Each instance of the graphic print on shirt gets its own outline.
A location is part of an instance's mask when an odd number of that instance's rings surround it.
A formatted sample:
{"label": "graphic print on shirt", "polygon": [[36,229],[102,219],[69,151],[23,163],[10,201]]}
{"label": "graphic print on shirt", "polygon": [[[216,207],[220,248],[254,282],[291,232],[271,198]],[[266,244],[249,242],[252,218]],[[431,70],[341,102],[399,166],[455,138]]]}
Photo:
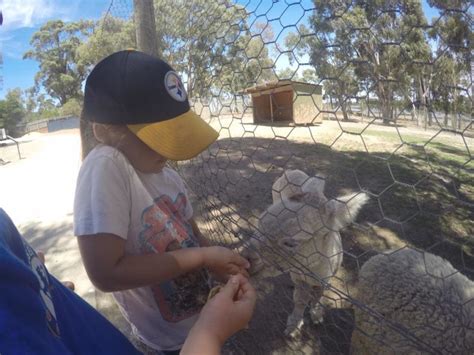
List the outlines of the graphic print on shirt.
{"label": "graphic print on shirt", "polygon": [[39,281],[40,289],[39,291],[46,315],[46,320],[48,327],[49,331],[54,335],[59,337],[60,335],[59,327],[56,318],[55,310],[53,302],[52,295],[50,291],[52,287],[50,283],[49,277],[46,268],[39,258],[35,252],[27,243],[23,242],[24,248],[26,252],[30,266],[33,272]]}
{"label": "graphic print on shirt", "polygon": [[[184,218],[187,200],[183,193],[179,193],[174,202],[168,195],[162,195],[154,200],[154,204],[143,211],[141,220],[143,228],[139,236],[140,252],[145,253],[162,253],[190,247],[197,247],[198,243],[194,239],[192,227]],[[204,270],[188,273],[172,280],[151,287],[152,292],[163,319],[169,322],[178,322],[197,314],[205,303],[209,289],[207,282],[207,276]]]}

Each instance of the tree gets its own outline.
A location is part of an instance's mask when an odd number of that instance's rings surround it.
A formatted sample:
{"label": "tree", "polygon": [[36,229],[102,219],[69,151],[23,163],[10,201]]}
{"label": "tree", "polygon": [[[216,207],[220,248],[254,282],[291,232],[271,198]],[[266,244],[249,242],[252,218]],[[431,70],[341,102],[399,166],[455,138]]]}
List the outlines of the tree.
{"label": "tree", "polygon": [[[246,28],[239,34],[235,41],[230,44],[228,51],[224,54],[220,60],[220,65],[217,80],[220,80],[222,87],[226,87],[228,91],[237,92],[250,86],[256,84],[277,79],[273,71],[274,62],[269,58],[269,51],[264,41],[274,39],[266,37],[265,39]],[[268,36],[272,36],[271,31],[268,31]]]}
{"label": "tree", "polygon": [[41,91],[37,91],[40,89],[34,86],[23,91],[23,95],[24,105],[26,113],[25,119],[29,122],[41,119],[56,117],[60,115],[59,109],[56,105],[53,99],[48,95]]}
{"label": "tree", "polygon": [[94,65],[107,56],[115,52],[126,49],[136,48],[136,42],[135,29],[133,21],[114,17],[109,14],[104,18],[95,23],[93,32],[88,36],[78,48],[76,54],[76,58],[79,66],[85,68],[86,74],[90,71]]}
{"label": "tree", "polygon": [[300,80],[301,81],[308,83],[318,84],[320,80],[319,80],[314,69],[304,69],[302,72],[302,74]]}
{"label": "tree", "polygon": [[[290,64],[294,59],[295,55],[300,57],[310,52],[310,62],[314,67],[318,77],[322,80],[326,94],[335,99],[343,114],[343,120],[348,120],[348,98],[356,96],[359,91],[359,83],[355,75],[355,69],[352,59],[355,55],[355,48],[351,45],[354,35],[347,27],[346,19],[333,16],[345,5],[343,1],[314,1],[315,5],[314,13],[310,18],[311,27],[317,31],[317,36],[312,35],[311,30],[304,25],[300,25],[297,33],[290,33],[285,40],[285,46],[293,52],[289,56]],[[361,19],[356,16],[352,16],[352,22]]]}
{"label": "tree", "polygon": [[[172,64],[175,69],[182,74],[189,97],[200,97],[209,96],[217,87],[221,88],[225,86],[232,91],[240,90],[250,83],[272,77],[272,62],[268,56],[268,50],[264,45],[262,36],[255,36],[251,33],[247,21],[248,15],[244,7],[229,0],[216,2],[204,0],[187,1],[154,0],[157,31],[160,41],[158,50],[162,53],[165,60]],[[263,36],[271,35],[271,31],[265,30]]]}
{"label": "tree", "polygon": [[0,128],[5,128],[8,134],[15,137],[20,133],[17,126],[22,122],[26,114],[26,112],[22,98],[22,93],[21,89],[17,88],[8,92],[4,100],[0,100]]}
{"label": "tree", "polygon": [[419,73],[419,67],[415,63],[429,61],[431,53],[425,34],[422,28],[428,26],[419,0],[398,0],[387,3],[382,0],[372,0],[365,3],[361,2],[360,6],[365,17],[365,24],[371,24],[370,31],[366,31],[354,41],[361,60],[367,61],[367,65],[359,66],[356,70],[359,79],[367,79],[378,99],[383,121],[387,124],[393,120],[393,111],[396,96],[403,97],[409,91],[413,77]]}
{"label": "tree", "polygon": [[45,88],[46,93],[54,99],[58,100],[61,105],[65,104],[70,98],[77,98],[82,96],[81,85],[87,73],[85,67],[78,62],[77,53],[77,49],[83,39],[90,34],[93,25],[92,21],[81,21],[70,23],[64,23],[61,19],[48,22],[39,29],[33,36],[30,43],[33,48],[24,54],[24,59],[33,59],[39,61],[40,69],[35,77],[35,85],[37,89],[41,86]]}
{"label": "tree", "polygon": [[287,67],[277,72],[277,76],[279,80],[290,80],[299,81],[300,79],[298,72],[293,69],[289,67]]}
{"label": "tree", "polygon": [[75,98],[72,98],[63,105],[59,110],[60,115],[63,116],[67,116],[71,115],[73,116],[80,117],[82,109],[82,105],[81,101]]}
{"label": "tree", "polygon": [[308,83],[318,84],[319,80],[314,69],[304,69],[301,73],[301,74],[297,71],[288,67],[286,67],[278,72],[277,75],[279,80],[290,80],[303,82]]}
{"label": "tree", "polygon": [[[431,38],[435,43],[435,52],[433,76],[430,93],[434,108],[444,111],[444,125],[448,126],[448,117],[452,112],[452,129],[461,129],[461,122],[458,118],[458,113],[463,113],[467,115],[471,113],[472,98],[468,98],[467,88],[471,86],[471,96],[474,92],[471,74],[472,67],[471,58],[472,53],[471,44],[474,40],[474,36],[471,29],[472,15],[469,11],[471,2],[466,0],[459,0],[447,2],[440,0],[428,0],[428,4],[435,7],[441,11],[440,18],[433,19],[432,27],[429,33]],[[466,105],[471,100],[471,104]]]}
{"label": "tree", "polygon": [[311,30],[302,25],[298,29],[299,34],[293,34],[287,37],[286,42],[287,46],[303,53],[309,50],[312,64],[319,78],[323,81],[326,93],[336,98],[346,120],[347,118],[346,101],[355,96],[366,96],[368,100],[373,95],[377,96],[383,122],[388,123],[392,121],[395,100],[397,96],[404,97],[412,82],[412,77],[416,72],[415,62],[429,60],[430,49],[422,28],[427,25],[419,0],[393,0],[388,2],[383,0],[356,1],[342,0],[314,0],[314,11],[309,20],[311,28],[316,35],[311,35]]}
{"label": "tree", "polygon": [[239,11],[239,6],[232,4],[228,1],[220,2],[210,2],[206,0],[187,1],[183,0],[172,1],[168,0],[155,0],[154,4],[158,37],[161,39],[159,51],[168,62],[173,66],[175,70],[181,73],[186,84],[186,89],[190,97],[208,95],[211,89],[211,70],[220,59],[224,51],[225,33],[226,28],[222,25],[224,21],[236,24],[235,31],[240,31],[242,25],[244,13]]}

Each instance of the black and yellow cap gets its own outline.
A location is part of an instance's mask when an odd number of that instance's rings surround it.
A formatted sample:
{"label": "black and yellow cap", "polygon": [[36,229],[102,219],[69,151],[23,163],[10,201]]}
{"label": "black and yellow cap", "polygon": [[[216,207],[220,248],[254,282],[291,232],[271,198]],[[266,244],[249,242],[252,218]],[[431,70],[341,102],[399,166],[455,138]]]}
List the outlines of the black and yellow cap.
{"label": "black and yellow cap", "polygon": [[114,53],[97,64],[87,78],[85,87],[84,108],[84,117],[93,122],[105,124],[125,124],[140,139],[152,149],[168,159],[177,160],[184,160],[192,158],[204,150],[217,139],[218,133],[195,113],[190,108],[186,91],[179,76],[170,65],[158,58],[138,51],[128,50]]}

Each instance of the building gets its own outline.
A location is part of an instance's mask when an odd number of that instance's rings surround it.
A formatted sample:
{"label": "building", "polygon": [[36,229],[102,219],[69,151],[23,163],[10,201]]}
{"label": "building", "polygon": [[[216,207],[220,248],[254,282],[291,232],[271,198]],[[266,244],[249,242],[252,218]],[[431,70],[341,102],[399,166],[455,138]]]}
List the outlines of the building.
{"label": "building", "polygon": [[293,123],[299,125],[317,124],[322,122],[322,115],[321,111],[323,106],[322,97],[322,86],[313,84],[288,80],[280,80],[266,83],[250,87],[244,90],[244,93],[251,94],[253,110],[253,122],[256,124],[267,123]]}

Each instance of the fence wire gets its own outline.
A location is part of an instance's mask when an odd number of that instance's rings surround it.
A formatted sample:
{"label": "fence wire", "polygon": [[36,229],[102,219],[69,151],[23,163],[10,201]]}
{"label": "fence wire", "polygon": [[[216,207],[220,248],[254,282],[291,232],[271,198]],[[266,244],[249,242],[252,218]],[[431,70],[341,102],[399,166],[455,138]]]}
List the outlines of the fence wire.
{"label": "fence wire", "polygon": [[[266,354],[306,353],[412,354],[433,353],[473,354],[474,348],[474,130],[472,114],[472,6],[470,1],[404,0],[382,1],[317,0],[311,1],[282,0],[214,1],[154,0],[158,53],[182,75],[193,109],[221,133],[218,141],[200,156],[175,166],[188,184],[194,200],[197,220],[212,242],[241,250],[263,268],[252,276],[261,296],[250,328],[233,337],[225,346],[225,353]],[[133,2],[112,0],[89,43],[99,59],[119,49],[136,48]]]}

